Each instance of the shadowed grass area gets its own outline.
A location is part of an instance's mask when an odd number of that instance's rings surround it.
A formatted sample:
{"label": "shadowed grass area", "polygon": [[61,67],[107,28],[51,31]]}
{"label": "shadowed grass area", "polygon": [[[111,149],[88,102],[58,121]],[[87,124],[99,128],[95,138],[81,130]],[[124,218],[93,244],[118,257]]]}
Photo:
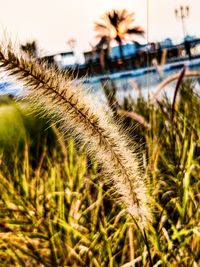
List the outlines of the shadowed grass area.
{"label": "shadowed grass area", "polygon": [[[84,146],[77,146],[74,140],[70,138],[65,141],[55,126],[51,128],[40,118],[24,108],[25,103],[14,104],[10,102],[1,110],[16,122],[12,126],[7,119],[9,137],[16,133],[17,139],[5,139],[4,130],[0,130],[2,143],[7,148],[7,142],[18,142],[18,137],[22,136],[23,144],[12,159],[8,160],[10,153],[4,150],[0,167],[0,266],[110,266],[122,266],[127,267],[150,266],[146,245],[143,236],[131,217],[123,212],[122,208],[110,199],[109,189],[101,177],[101,167],[86,155]],[[200,242],[200,188],[200,128],[199,124],[200,112],[200,100],[194,91],[194,83],[186,82],[178,88],[178,97],[173,105],[165,98],[153,105],[141,98],[137,102],[127,98],[120,109],[129,112],[133,111],[142,116],[149,126],[139,125],[130,117],[123,120],[126,126],[134,127],[134,135],[130,132],[131,138],[143,141],[142,155],[144,168],[149,181],[152,199],[153,221],[146,231],[147,238],[152,260],[153,266],[195,266],[200,266],[200,254],[199,250]],[[0,113],[1,122],[7,117]]]}
{"label": "shadowed grass area", "polygon": [[5,149],[5,153],[14,152],[15,150],[16,154],[20,145],[25,139],[25,130],[21,114],[19,110],[16,105],[10,105],[7,103],[2,101],[0,105],[0,150],[2,154]]}

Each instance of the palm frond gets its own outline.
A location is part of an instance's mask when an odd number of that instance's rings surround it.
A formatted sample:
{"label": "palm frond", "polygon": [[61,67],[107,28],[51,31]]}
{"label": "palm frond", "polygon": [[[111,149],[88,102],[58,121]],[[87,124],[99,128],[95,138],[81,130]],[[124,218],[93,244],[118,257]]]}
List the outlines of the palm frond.
{"label": "palm frond", "polygon": [[128,29],[127,32],[129,34],[135,34],[140,35],[144,35],[144,31],[140,26],[136,26],[136,27]]}

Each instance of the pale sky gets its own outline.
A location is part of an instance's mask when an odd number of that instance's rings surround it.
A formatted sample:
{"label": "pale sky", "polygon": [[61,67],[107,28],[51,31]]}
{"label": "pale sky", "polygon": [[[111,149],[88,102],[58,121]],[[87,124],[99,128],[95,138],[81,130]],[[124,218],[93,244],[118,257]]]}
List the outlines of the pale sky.
{"label": "pale sky", "polygon": [[132,12],[135,12],[135,24],[142,26],[147,33],[147,1],[149,2],[149,16],[148,31],[149,41],[160,41],[168,37],[179,41],[183,36],[181,25],[181,21],[176,19],[173,10],[181,5],[190,5],[190,15],[186,21],[187,34],[200,36],[200,0],[56,0],[0,0],[0,38],[5,31],[15,40],[22,42],[33,40],[37,40],[39,46],[46,54],[69,50],[67,42],[71,37],[77,39],[77,46],[80,51],[90,50],[90,43],[95,44],[94,22],[106,12],[114,9],[120,9],[125,8]]}

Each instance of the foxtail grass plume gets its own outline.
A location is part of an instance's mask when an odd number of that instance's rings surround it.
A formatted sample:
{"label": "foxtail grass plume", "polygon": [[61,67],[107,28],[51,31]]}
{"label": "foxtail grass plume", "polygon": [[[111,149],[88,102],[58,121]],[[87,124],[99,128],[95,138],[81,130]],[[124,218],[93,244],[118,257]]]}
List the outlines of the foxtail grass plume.
{"label": "foxtail grass plume", "polygon": [[112,186],[113,190],[116,194],[117,198],[142,227],[144,227],[151,217],[148,203],[148,199],[145,179],[141,173],[137,156],[134,152],[129,149],[128,142],[125,134],[121,132],[119,125],[116,125],[104,110],[96,106],[93,98],[88,94],[84,92],[81,84],[67,77],[67,74],[60,71],[55,68],[51,68],[35,59],[16,52],[10,44],[5,47],[0,44],[0,63],[2,68],[10,75],[15,76],[16,80],[22,83],[26,91],[25,97],[34,104],[42,106],[46,113],[53,115],[62,127],[64,132],[69,128],[73,129],[73,134],[86,144],[87,150],[89,154],[96,158],[101,165],[105,176]]}

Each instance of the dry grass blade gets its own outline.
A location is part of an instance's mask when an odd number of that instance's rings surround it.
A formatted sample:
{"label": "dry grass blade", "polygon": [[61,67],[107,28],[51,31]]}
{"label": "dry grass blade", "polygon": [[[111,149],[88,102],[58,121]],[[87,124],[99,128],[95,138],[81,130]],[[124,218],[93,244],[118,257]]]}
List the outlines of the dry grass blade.
{"label": "dry grass blade", "polygon": [[123,110],[118,110],[118,114],[123,116],[128,117],[133,119],[145,127],[145,128],[150,129],[150,125],[149,124],[142,115],[138,114],[135,112],[131,111],[131,112]]}
{"label": "dry grass blade", "polygon": [[184,67],[181,72],[179,77],[175,88],[173,100],[172,105],[171,121],[173,125],[174,111],[175,113],[175,106],[177,94],[181,84],[185,75],[186,69],[185,67]]}
{"label": "dry grass blade", "polygon": [[[169,84],[174,81],[178,80],[180,76],[180,73],[176,73],[174,74],[173,74],[168,77],[159,84],[156,88],[154,92],[151,97],[151,102],[154,103],[155,103],[157,98],[158,98],[158,96],[163,89]],[[197,77],[197,78],[200,77],[200,71],[196,70],[193,71],[187,70],[184,75],[184,77],[190,78]]]}

